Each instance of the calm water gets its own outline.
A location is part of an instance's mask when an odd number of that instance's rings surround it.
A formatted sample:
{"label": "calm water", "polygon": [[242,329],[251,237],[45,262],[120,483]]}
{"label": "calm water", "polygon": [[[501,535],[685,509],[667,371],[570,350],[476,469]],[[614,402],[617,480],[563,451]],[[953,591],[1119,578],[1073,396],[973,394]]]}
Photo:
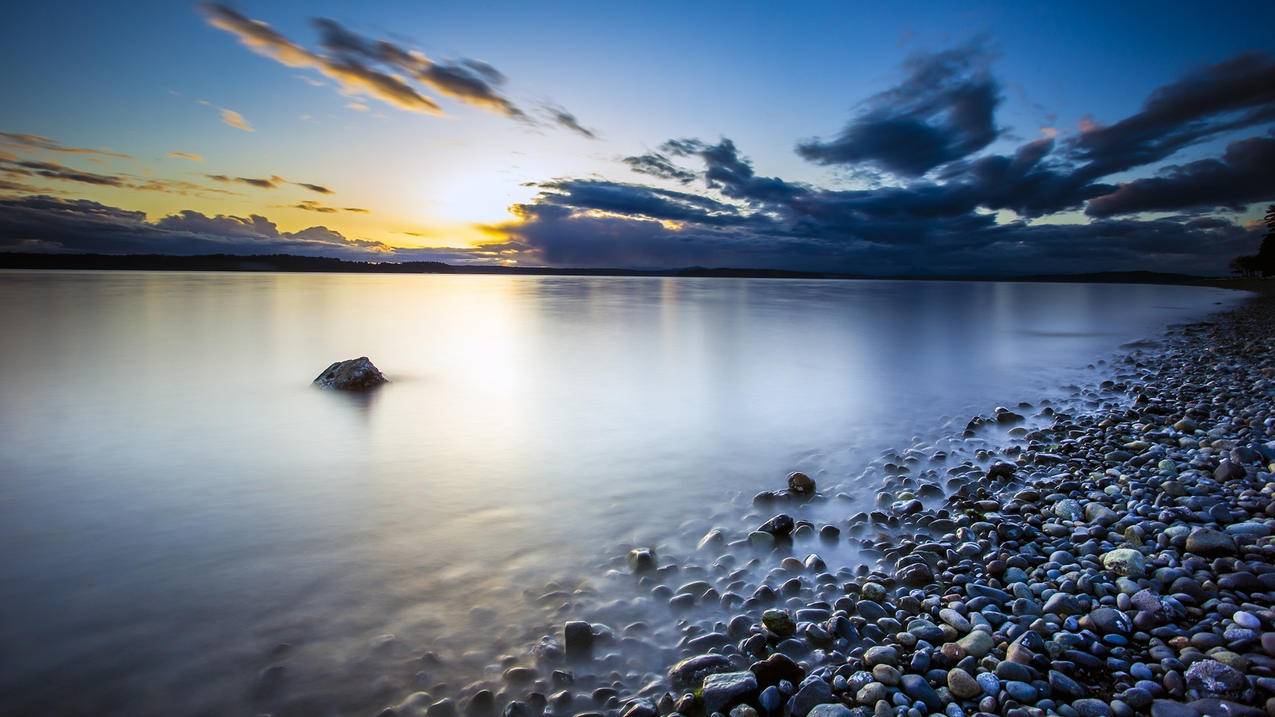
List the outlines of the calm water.
{"label": "calm water", "polygon": [[[259,674],[267,665],[287,663],[287,691],[313,714],[365,714],[411,690],[409,661],[429,649],[441,656],[440,678],[462,683],[502,651],[514,652],[560,619],[520,597],[550,581],[588,581],[623,544],[678,540],[719,507],[731,506],[800,467],[831,487],[881,450],[1003,404],[1060,393],[1061,385],[1094,379],[1089,364],[1134,341],[1237,300],[1231,291],[1152,286],[692,279],[0,272],[0,363],[0,664],[0,712],[124,714],[252,714],[262,710]],[[308,382],[332,360],[368,355],[394,382],[366,399],[315,390]]]}

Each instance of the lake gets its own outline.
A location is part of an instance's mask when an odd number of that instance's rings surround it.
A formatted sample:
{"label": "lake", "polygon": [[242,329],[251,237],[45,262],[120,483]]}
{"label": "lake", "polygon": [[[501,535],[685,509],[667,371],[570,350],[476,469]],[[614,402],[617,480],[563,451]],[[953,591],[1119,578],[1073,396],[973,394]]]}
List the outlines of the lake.
{"label": "lake", "polygon": [[[655,278],[186,273],[0,272],[1,356],[6,375],[0,386],[0,657],[0,712],[76,714],[371,714],[418,688],[440,693],[499,671],[499,661],[561,625],[562,609],[527,596],[585,585],[606,598],[603,575],[628,545],[692,546],[705,527],[743,513],[755,491],[781,487],[788,470],[804,470],[830,491],[885,449],[954,430],[995,406],[1066,398],[1068,384],[1093,384],[1122,346],[1235,303],[1240,294],[1214,289],[1140,285]],[[322,391],[309,382],[332,361],[367,355],[393,382],[367,397]]]}

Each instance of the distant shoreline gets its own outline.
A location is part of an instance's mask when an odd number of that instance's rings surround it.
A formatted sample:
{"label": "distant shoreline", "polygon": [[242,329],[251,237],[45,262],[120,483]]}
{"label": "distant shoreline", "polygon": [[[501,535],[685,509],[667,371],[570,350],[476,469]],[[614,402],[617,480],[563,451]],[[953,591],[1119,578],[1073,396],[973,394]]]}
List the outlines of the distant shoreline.
{"label": "distant shoreline", "polygon": [[979,281],[1154,284],[1207,286],[1265,293],[1272,281],[1144,271],[1035,275],[877,275],[761,269],[692,267],[658,270],[614,268],[587,268],[517,267],[485,265],[455,265],[438,262],[375,263],[323,257],[310,257],[281,254],[269,255],[236,255],[222,254],[183,256],[150,254],[134,255],[16,253],[0,252],[0,269],[112,271],[175,271],[394,274],[510,275],[519,276],[585,276],[860,280]]}

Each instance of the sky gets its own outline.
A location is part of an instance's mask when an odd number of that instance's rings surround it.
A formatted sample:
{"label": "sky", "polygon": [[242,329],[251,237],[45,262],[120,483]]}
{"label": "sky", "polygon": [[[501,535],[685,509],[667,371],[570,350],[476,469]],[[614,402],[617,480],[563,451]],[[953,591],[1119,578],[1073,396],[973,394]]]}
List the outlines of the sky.
{"label": "sky", "polygon": [[319,255],[362,260],[640,268],[707,266],[891,274],[1016,274],[1138,269],[1224,274],[1232,257],[1256,250],[1264,205],[1275,200],[1275,4],[1255,3],[1020,3],[425,3],[253,2],[227,4],[58,2],[9,4],[0,37],[0,251]]}

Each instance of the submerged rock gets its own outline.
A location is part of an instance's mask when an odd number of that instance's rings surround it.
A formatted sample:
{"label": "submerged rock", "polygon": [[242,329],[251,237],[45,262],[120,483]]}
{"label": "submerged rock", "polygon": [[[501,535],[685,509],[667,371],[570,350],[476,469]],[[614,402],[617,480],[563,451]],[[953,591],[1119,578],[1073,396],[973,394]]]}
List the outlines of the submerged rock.
{"label": "submerged rock", "polygon": [[389,382],[384,375],[372,363],[366,356],[333,363],[312,381],[316,385],[330,389],[356,391],[365,391]]}

